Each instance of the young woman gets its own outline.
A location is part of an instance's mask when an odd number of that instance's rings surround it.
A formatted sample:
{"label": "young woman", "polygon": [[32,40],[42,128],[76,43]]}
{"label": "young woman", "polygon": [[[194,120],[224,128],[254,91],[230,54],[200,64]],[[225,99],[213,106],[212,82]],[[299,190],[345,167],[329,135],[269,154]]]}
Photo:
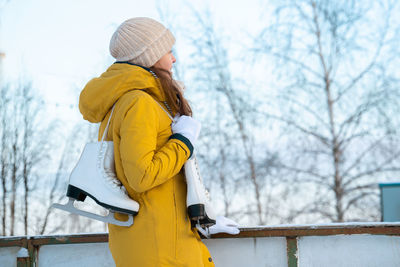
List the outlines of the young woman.
{"label": "young woman", "polygon": [[[158,22],[149,18],[133,18],[122,23],[113,35],[110,44],[110,53],[117,60],[102,75],[89,81],[81,93],[79,106],[84,118],[94,123],[102,122],[99,133],[100,139],[114,107],[109,129],[105,139],[114,141],[115,167],[118,178],[126,189],[129,197],[139,203],[140,208],[132,226],[125,227],[109,224],[109,246],[113,257],[117,266],[159,267],[164,266],[182,266],[193,267],[214,266],[210,255],[195,229],[191,227],[186,208],[186,187],[182,167],[191,155],[200,129],[200,123],[191,118],[191,109],[178,84],[172,78],[171,69],[176,60],[171,51],[175,39],[171,32]],[[116,214],[117,220],[124,220],[126,215]],[[175,123],[171,125],[171,117],[178,115]]]}

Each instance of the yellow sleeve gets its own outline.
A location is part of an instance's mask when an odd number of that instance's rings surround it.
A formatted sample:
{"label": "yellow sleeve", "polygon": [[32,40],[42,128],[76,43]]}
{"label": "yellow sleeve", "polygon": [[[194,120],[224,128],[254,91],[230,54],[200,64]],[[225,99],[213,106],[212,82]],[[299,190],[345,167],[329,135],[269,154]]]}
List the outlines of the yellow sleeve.
{"label": "yellow sleeve", "polygon": [[191,154],[192,148],[188,147],[186,143],[178,138],[169,139],[166,144],[156,151],[157,138],[159,129],[159,114],[154,100],[147,96],[142,95],[135,98],[131,106],[122,122],[120,132],[120,151],[123,169],[126,177],[131,188],[137,192],[144,192],[163,183],[178,174],[184,164]]}

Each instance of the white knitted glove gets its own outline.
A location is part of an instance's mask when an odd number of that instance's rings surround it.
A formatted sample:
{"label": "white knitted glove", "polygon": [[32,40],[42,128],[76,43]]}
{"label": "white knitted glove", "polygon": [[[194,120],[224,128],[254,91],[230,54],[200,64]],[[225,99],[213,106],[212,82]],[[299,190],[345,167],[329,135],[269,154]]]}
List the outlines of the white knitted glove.
{"label": "white knitted glove", "polygon": [[217,216],[216,220],[216,224],[208,228],[208,232],[209,234],[226,233],[234,235],[240,233],[240,231],[238,228],[239,225],[234,221],[230,219],[223,216]]}
{"label": "white knitted glove", "polygon": [[186,115],[178,116],[179,115],[175,116],[174,121],[171,125],[173,134],[178,133],[189,139],[190,143],[194,146],[199,135],[201,127],[201,123],[189,116],[184,116]]}

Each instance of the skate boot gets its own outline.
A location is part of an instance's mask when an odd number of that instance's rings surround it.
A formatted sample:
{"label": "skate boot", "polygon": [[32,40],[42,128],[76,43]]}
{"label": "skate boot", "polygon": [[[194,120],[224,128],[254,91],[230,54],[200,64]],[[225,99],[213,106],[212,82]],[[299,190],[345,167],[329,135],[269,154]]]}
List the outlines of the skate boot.
{"label": "skate boot", "polygon": [[187,185],[187,206],[189,217],[193,225],[204,235],[208,238],[208,235],[205,230],[207,228],[215,224],[216,222],[216,217],[214,212],[211,206],[209,194],[205,188],[199,170],[196,158],[194,156],[190,159],[188,159],[184,166],[185,173]]}
{"label": "skate boot", "polygon": [[[83,216],[105,222],[121,226],[131,226],[133,223],[133,216],[137,214],[139,209],[139,204],[130,198],[125,189],[116,176],[114,165],[114,150],[112,141],[104,141],[105,133],[107,132],[110,120],[107,125],[101,142],[87,143],[77,164],[71,173],[67,193],[69,199],[68,203],[64,205],[58,204],[53,204],[52,207]],[[102,216],[75,208],[73,204],[76,201],[84,201],[88,195],[91,198],[99,205],[109,210],[108,216]],[[114,212],[119,212],[129,215],[128,221],[119,221],[114,218]]]}

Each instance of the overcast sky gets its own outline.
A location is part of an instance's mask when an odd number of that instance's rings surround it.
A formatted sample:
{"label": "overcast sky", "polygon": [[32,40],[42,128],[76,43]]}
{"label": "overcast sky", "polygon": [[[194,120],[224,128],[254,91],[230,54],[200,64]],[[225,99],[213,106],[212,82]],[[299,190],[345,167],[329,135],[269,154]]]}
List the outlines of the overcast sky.
{"label": "overcast sky", "polygon": [[[255,15],[258,11],[258,0],[242,1],[234,1],[226,0],[212,1],[198,0],[192,1],[174,0],[170,1],[162,0],[118,0],[114,1],[98,0],[87,0],[83,1],[75,0],[64,1],[60,0],[9,0],[6,4],[0,0],[1,5],[0,14],[0,51],[6,54],[2,67],[5,79],[9,81],[22,76],[26,79],[32,80],[35,87],[41,90],[47,107],[54,116],[60,116],[66,111],[61,107],[66,107],[71,111],[70,116],[72,121],[81,119],[77,106],[79,93],[86,82],[92,78],[101,74],[113,61],[108,51],[109,40],[116,27],[126,19],[138,16],[145,16],[160,20],[158,7],[170,11],[165,15],[177,23],[188,19],[188,5],[200,10],[207,6],[214,16],[216,22],[222,25],[234,36],[238,29],[252,29],[257,21]],[[181,41],[177,37],[177,47]],[[184,50],[179,53],[184,54]]]}
{"label": "overcast sky", "polygon": [[52,102],[70,101],[70,90],[77,86],[81,86],[83,81],[88,79],[99,72],[107,64],[108,56],[108,41],[117,24],[131,16],[149,16],[157,19],[157,13],[151,1],[144,5],[138,5],[134,8],[133,2],[141,3],[145,1],[113,1],[119,4],[108,4],[112,1],[87,1],[12,0],[2,8],[1,35],[1,44],[0,48],[6,55],[3,65],[5,76],[14,78],[21,72],[33,80],[35,85],[40,88],[48,96],[54,98]]}

